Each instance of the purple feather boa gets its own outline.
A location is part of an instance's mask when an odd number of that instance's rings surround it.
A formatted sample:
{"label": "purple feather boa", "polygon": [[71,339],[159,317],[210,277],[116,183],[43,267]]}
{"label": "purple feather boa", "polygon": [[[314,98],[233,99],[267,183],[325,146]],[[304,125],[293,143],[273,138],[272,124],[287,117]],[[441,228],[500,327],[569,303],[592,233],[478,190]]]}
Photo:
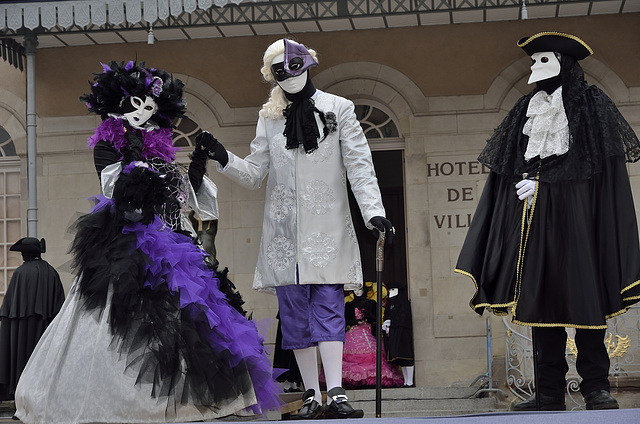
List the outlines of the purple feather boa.
{"label": "purple feather boa", "polygon": [[[170,128],[161,128],[149,131],[141,130],[143,143],[142,158],[159,157],[168,162],[175,160],[175,153],[180,149],[173,146],[172,131]],[[88,140],[89,148],[93,148],[99,141],[103,140],[108,142],[119,151],[128,144],[125,134],[125,129],[121,118],[110,117],[105,120],[96,128],[94,133]]]}

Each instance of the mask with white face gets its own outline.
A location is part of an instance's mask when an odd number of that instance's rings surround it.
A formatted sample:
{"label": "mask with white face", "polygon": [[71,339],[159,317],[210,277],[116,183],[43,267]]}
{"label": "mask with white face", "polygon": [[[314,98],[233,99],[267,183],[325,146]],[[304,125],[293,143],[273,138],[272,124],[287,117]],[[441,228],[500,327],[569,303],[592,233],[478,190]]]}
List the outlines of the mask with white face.
{"label": "mask with white face", "polygon": [[[294,75],[284,67],[285,54],[279,54],[273,58],[271,69],[277,84],[287,93],[291,94],[295,94],[301,91],[306,85],[308,77],[308,73],[305,69],[300,75]],[[297,65],[302,66],[302,62],[299,64],[292,63],[295,59],[289,63],[289,68],[293,70]]]}
{"label": "mask with white face", "polygon": [[530,84],[548,79],[560,75],[561,67],[559,60],[554,52],[538,52],[531,55],[533,63],[530,69],[532,72],[528,82]]}
{"label": "mask with white face", "polygon": [[138,129],[142,129],[149,119],[157,112],[158,108],[157,104],[150,95],[143,98],[136,96],[132,96],[127,100],[125,100],[125,105],[128,101],[130,104],[122,108],[128,111],[123,113],[123,117],[128,121],[131,126]]}

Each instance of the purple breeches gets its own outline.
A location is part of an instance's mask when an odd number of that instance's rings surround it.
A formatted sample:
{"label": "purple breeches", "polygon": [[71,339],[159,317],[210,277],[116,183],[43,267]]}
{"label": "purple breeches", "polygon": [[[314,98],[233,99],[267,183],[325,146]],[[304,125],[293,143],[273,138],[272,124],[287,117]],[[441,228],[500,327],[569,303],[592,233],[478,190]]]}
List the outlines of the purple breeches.
{"label": "purple breeches", "polygon": [[345,333],[344,300],[343,284],[314,284],[312,285],[293,285],[276,287],[280,316],[282,335],[282,349],[289,350],[303,349],[315,345],[319,342],[326,341],[344,341]]}

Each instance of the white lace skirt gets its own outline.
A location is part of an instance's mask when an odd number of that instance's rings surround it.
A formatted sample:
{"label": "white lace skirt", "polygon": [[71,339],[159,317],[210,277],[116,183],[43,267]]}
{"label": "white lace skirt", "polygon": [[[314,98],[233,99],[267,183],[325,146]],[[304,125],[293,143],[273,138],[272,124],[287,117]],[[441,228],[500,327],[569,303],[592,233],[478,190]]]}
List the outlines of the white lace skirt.
{"label": "white lace skirt", "polygon": [[253,390],[224,405],[207,408],[174,402],[172,397],[152,396],[152,384],[136,384],[136,375],[125,375],[126,362],[111,345],[113,337],[109,332],[108,315],[97,309],[89,312],[81,308],[78,291],[73,286],[61,310],[41,338],[21,376],[15,393],[16,415],[24,424],[119,423],[144,423],[181,422],[210,420],[233,414],[255,404],[256,398]]}

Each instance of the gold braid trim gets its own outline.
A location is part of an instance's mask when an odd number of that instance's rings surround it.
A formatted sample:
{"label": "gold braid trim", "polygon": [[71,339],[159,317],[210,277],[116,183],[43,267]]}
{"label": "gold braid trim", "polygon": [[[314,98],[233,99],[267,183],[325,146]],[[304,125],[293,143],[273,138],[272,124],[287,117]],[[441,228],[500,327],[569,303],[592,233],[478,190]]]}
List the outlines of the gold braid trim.
{"label": "gold braid trim", "polygon": [[623,301],[629,301],[640,300],[640,295],[635,295],[637,296],[623,297]]}
{"label": "gold braid trim", "polygon": [[[568,323],[531,323],[523,322],[518,320],[514,317],[512,321],[513,322],[519,325],[530,327],[565,327],[581,329],[606,329],[608,324],[596,325],[570,324]],[[626,312],[632,306],[628,306],[614,313],[605,316],[605,320],[611,319]]]}
{"label": "gold braid trim", "polygon": [[591,53],[589,54],[594,54],[593,50],[582,40],[576,36],[569,34],[558,32],[549,31],[545,32],[541,32],[530,37],[525,41],[521,43],[518,40],[517,45],[519,47],[524,47],[532,41],[543,36],[552,35],[563,37],[573,40],[579,43],[587,49]]}
{"label": "gold braid trim", "polygon": [[[539,187],[539,178],[540,170],[539,168],[536,177],[536,184],[533,198],[530,210],[528,210],[528,202],[526,198],[523,202],[523,207],[521,227],[520,248],[519,246],[516,277],[516,287],[514,293],[514,298],[512,312],[515,320],[517,306],[520,296],[525,253],[534,213],[538,195]],[[538,166],[541,167],[541,161]]]}
{"label": "gold braid trim", "polygon": [[579,324],[559,323],[531,323],[523,322],[518,320],[514,318],[512,322],[519,325],[529,327],[566,327],[580,329],[607,329],[607,324],[599,325],[583,325]]}
{"label": "gold braid trim", "polygon": [[[475,278],[472,274],[466,271],[456,268],[455,267],[454,272],[457,273],[468,276],[470,278],[471,278],[474,283],[475,287],[475,293],[472,299],[476,297],[479,291],[479,287]],[[470,300],[469,305],[470,307],[475,310],[476,308]]]}
{"label": "gold braid trim", "polygon": [[[498,316],[505,316],[509,314],[498,311],[494,310],[494,308],[506,308],[513,305],[513,302],[502,304],[495,304],[485,303],[475,304],[470,301],[469,306],[474,310],[481,308],[487,308],[491,309],[491,312]],[[456,268],[454,272],[467,276],[472,279],[475,285],[476,289],[474,296],[473,295],[472,300],[477,296],[479,291],[479,287],[475,278],[472,274],[466,271]]]}
{"label": "gold braid trim", "polygon": [[627,286],[621,290],[621,294],[630,289],[639,285],[640,285],[640,280],[638,280],[628,286]]}

